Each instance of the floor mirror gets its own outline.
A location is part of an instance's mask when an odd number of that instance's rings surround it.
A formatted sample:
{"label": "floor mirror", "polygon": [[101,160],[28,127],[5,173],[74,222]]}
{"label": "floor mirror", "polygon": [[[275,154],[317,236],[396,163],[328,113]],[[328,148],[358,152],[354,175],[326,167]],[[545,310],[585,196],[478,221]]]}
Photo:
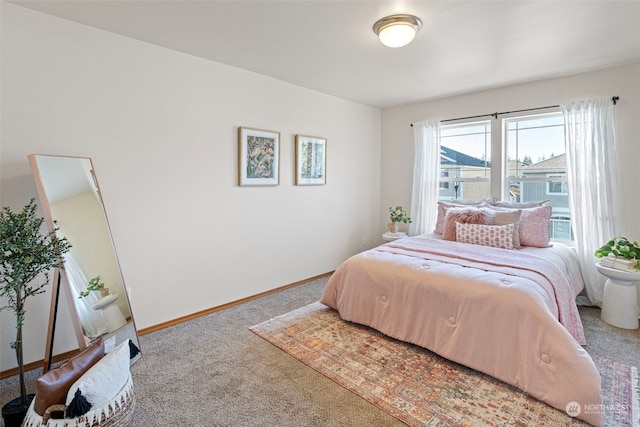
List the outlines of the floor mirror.
{"label": "floor mirror", "polygon": [[[30,154],[28,158],[35,182],[43,214],[49,230],[55,232],[58,237],[66,237],[73,247],[65,255],[64,269],[55,269],[53,276],[52,298],[44,362],[44,372],[48,371],[51,366],[60,292],[64,292],[69,307],[74,330],[80,350],[85,349],[91,342],[103,337],[106,352],[128,339],[139,349],[139,342],[127,290],[119,264],[93,164],[91,158]],[[100,281],[108,291],[99,292],[86,291],[92,279]],[[139,358],[139,354],[131,359],[132,364]]]}

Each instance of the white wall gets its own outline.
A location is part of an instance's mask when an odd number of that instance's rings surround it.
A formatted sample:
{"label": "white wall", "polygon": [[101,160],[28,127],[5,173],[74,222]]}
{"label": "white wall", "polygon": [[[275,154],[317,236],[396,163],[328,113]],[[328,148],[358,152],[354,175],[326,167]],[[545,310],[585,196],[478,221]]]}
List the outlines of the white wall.
{"label": "white wall", "polygon": [[[380,110],[342,100],[259,75],[45,15],[2,2],[1,88],[0,205],[20,210],[36,193],[26,156],[30,153],[87,156],[93,159],[126,283],[130,290],[137,328],[144,328],[331,271],[348,256],[379,243],[384,220],[380,214]],[[238,187],[237,182],[237,130],[238,125],[281,131],[280,185],[275,187]],[[294,187],[294,138],[297,133],[327,137],[327,185]],[[50,297],[48,293],[31,299],[27,313],[25,358],[27,363],[43,358]],[[9,312],[1,312],[0,371],[17,366],[8,343],[14,339],[14,323]],[[76,348],[67,317],[63,312],[56,338],[56,353]]]}

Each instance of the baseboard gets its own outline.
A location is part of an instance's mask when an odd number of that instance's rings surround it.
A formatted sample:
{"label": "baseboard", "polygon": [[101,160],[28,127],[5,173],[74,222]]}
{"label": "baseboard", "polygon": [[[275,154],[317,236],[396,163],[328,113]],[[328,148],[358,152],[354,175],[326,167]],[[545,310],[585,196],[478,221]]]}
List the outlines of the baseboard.
{"label": "baseboard", "polygon": [[333,271],[326,273],[296,282],[280,287],[228,303],[201,311],[165,322],[149,327],[138,330],[138,335],[141,336],[173,326],[207,315],[263,297],[273,294],[301,285],[333,274]]}
{"label": "baseboard", "polygon": [[[280,292],[333,274],[333,271],[322,274],[254,295],[201,311],[165,322],[149,327],[138,330],[138,335],[141,336],[173,326],[232,307],[266,296]],[[79,349],[52,356],[52,363],[60,362],[72,357],[77,354],[80,350]],[[16,375],[20,372],[17,367],[4,371],[0,371],[0,380]],[[40,360],[25,364],[25,372],[43,367],[44,361]]]}
{"label": "baseboard", "polygon": [[[52,364],[64,361],[74,356],[81,351],[77,349],[63,353],[53,356],[51,360]],[[44,359],[36,361],[24,365],[25,372],[44,367]],[[18,366],[14,368],[0,372],[0,380],[14,376],[19,374]]]}

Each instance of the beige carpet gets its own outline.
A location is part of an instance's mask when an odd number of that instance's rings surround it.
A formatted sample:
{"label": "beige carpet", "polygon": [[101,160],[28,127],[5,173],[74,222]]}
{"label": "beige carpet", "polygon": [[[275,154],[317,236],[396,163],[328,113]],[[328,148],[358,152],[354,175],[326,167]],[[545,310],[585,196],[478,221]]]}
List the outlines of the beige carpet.
{"label": "beige carpet", "polygon": [[[233,307],[140,337],[142,357],[132,368],[137,400],[132,427],[200,426],[205,427],[262,427],[266,426],[289,427],[401,427],[405,424],[254,334],[249,327],[319,300],[327,279],[324,278]],[[640,365],[640,330],[623,330],[601,322],[599,309],[580,307],[590,354],[636,366]],[[19,390],[16,376],[0,381],[0,403],[13,399]],[[27,374],[28,392],[35,392],[35,380],[42,370],[34,370]]]}
{"label": "beige carpet", "polygon": [[[255,326],[251,330],[302,362],[407,424],[411,426],[535,426],[546,425],[561,426],[586,424],[527,395],[518,389],[493,378],[447,360],[425,349],[387,337],[370,328],[343,321],[336,312],[319,303],[314,303]],[[633,414],[634,390],[638,392],[638,372],[636,368],[599,357],[593,358],[602,376],[604,408],[581,408],[581,410],[604,411],[607,426],[613,427],[640,426],[640,413]],[[640,397],[635,394],[636,412]]]}

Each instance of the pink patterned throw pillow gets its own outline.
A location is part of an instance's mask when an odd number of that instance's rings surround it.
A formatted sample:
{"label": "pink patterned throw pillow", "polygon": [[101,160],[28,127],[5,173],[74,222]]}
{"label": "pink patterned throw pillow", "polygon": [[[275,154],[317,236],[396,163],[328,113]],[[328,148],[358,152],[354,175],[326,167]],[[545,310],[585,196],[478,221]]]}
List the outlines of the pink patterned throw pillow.
{"label": "pink patterned throw pillow", "polygon": [[488,246],[506,249],[513,249],[513,235],[514,223],[503,225],[493,225],[456,223],[456,233],[458,242]]}
{"label": "pink patterned throw pillow", "polygon": [[487,224],[489,219],[489,212],[478,208],[446,208],[442,238],[446,240],[456,241],[456,223]]}

